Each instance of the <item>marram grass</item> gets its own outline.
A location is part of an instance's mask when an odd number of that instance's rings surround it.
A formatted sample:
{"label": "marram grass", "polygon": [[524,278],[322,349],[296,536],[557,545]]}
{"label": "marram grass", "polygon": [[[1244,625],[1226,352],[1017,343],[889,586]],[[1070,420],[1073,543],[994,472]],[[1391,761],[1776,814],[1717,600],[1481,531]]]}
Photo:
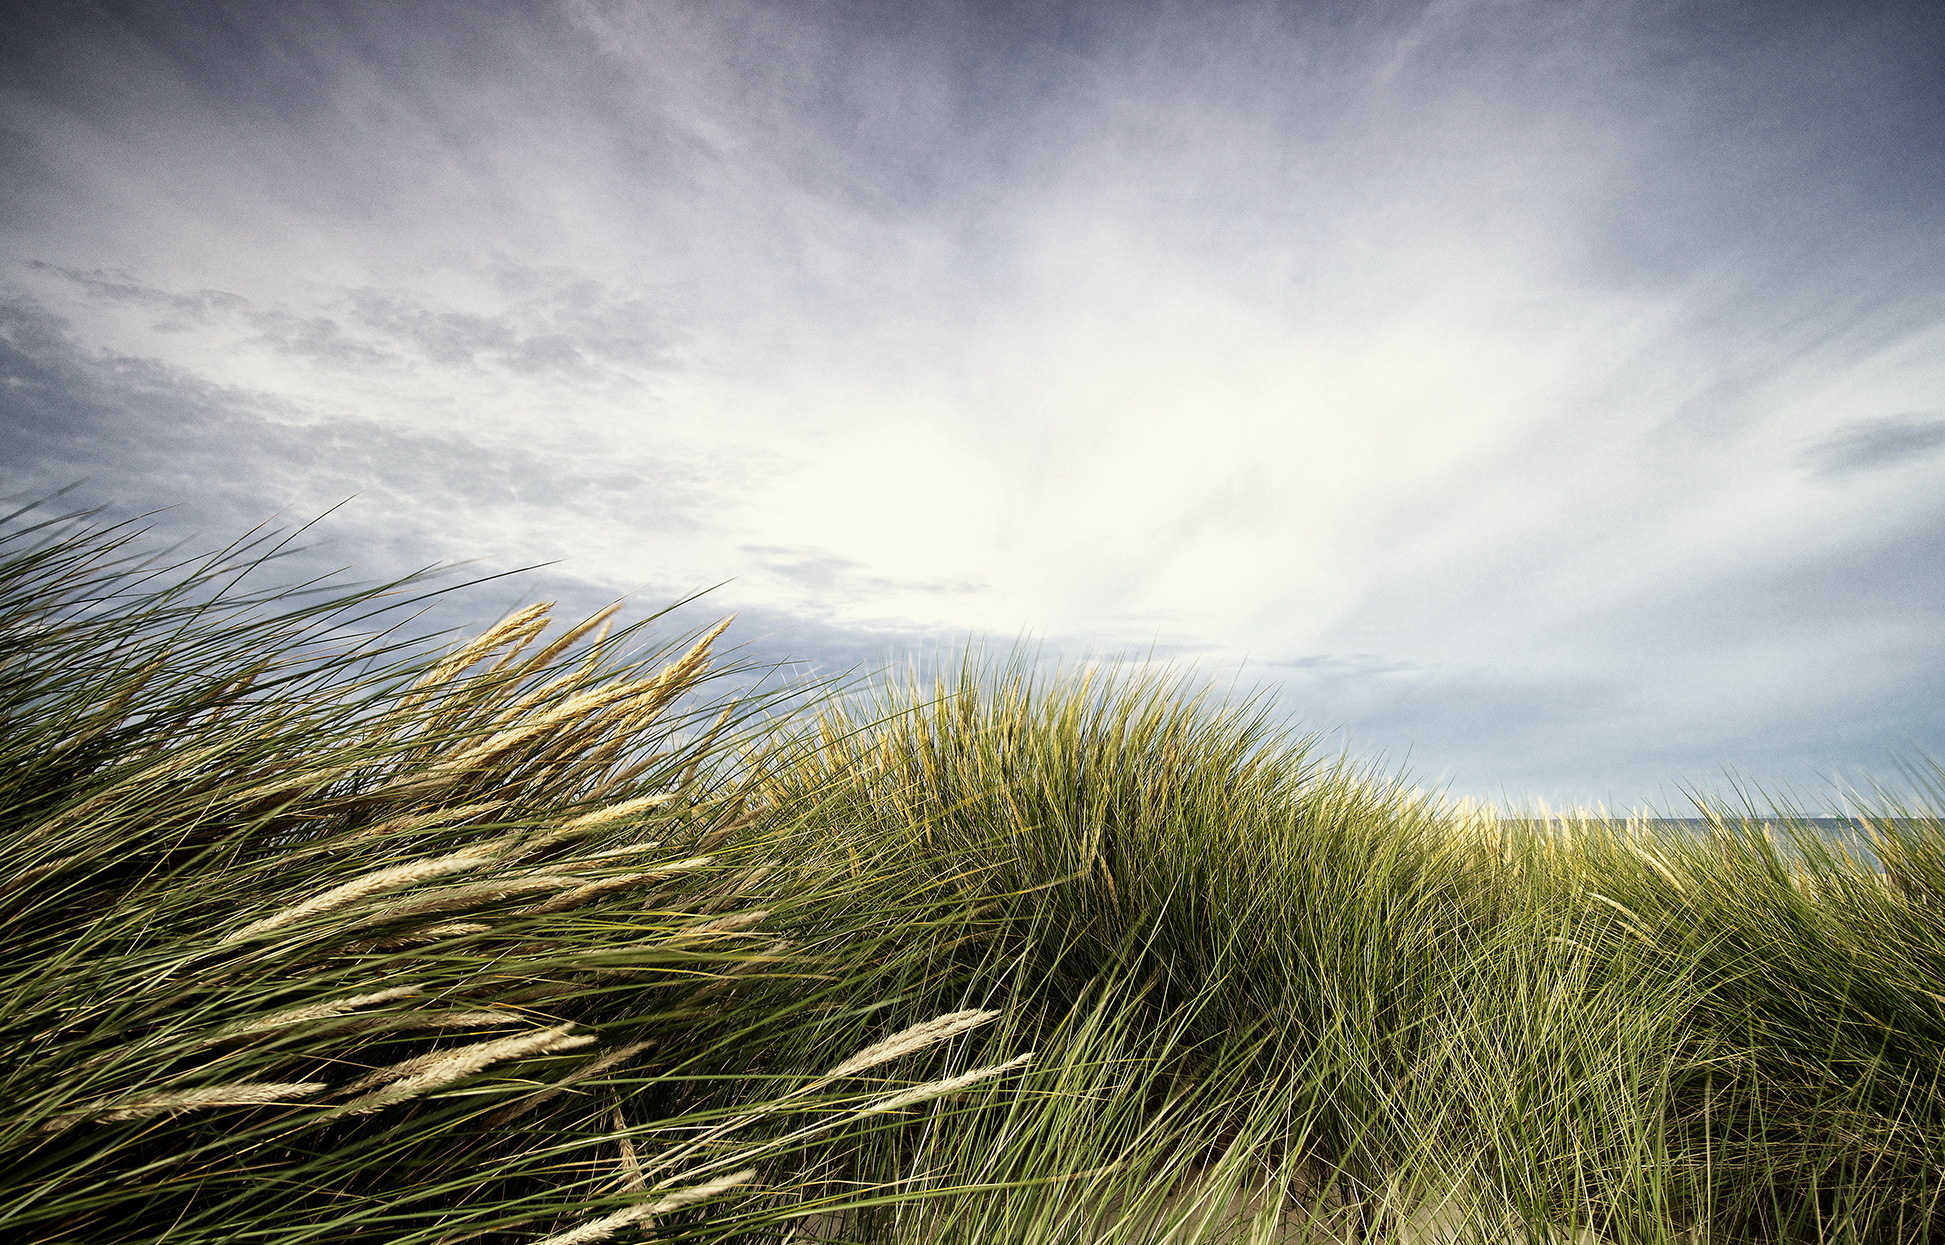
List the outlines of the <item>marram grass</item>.
{"label": "marram grass", "polygon": [[[527,608],[453,651],[400,641],[383,628],[411,583],[349,592],[249,587],[275,549],[257,541],[174,566],[143,557],[134,533],[16,520],[0,550],[0,892],[0,1093],[0,1232],[13,1242],[596,1241],[623,1232],[719,1238],[787,1221],[799,1152],[882,1126],[871,1115],[911,1083],[858,1082],[850,1069],[811,1079],[906,1011],[907,999],[837,1000],[898,961],[929,932],[929,913],[863,913],[850,875],[765,883],[781,812],[767,805],[745,760],[762,731],[760,699],[717,696],[719,627],[656,646],[637,629],[571,628],[550,642],[546,607]],[[836,1056],[803,1046],[805,1015],[829,1026]],[[964,1031],[948,1025],[883,1057],[912,1055]]]}
{"label": "marram grass", "polygon": [[1440,804],[1175,681],[974,662],[943,682],[789,701],[757,694],[720,628],[662,638],[604,615],[564,628],[537,604],[458,645],[412,641],[394,624],[423,586],[256,585],[276,568],[265,540],[172,564],[147,557],[135,532],[41,519],[14,518],[0,545],[0,1233],[18,1242],[462,1242],[551,1245],[612,1240],[1160,1245],[1164,1242],[1922,1242],[1945,1237],[1945,830],[1931,809],[1887,803],[1849,846],[1788,815],[1719,815],[1699,834],[1588,817],[1514,822]]}

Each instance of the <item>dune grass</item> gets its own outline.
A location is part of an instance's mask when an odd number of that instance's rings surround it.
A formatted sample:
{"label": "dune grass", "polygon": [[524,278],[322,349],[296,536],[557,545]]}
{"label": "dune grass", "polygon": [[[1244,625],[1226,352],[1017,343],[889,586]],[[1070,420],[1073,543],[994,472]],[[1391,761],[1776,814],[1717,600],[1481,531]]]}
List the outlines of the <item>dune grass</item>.
{"label": "dune grass", "polygon": [[657,636],[667,619],[559,626],[537,605],[460,644],[413,638],[404,620],[431,585],[283,584],[268,537],[173,563],[147,554],[139,533],[28,513],[12,520],[0,553],[0,1086],[0,1232],[28,1242],[454,1241],[1263,1242],[1926,1242],[1945,1224],[1945,830],[1929,807],[1883,806],[1859,852],[1776,810],[1717,816],[1705,834],[1591,818],[1512,821],[1447,806],[1277,728],[1264,705],[1221,703],[1171,679],[976,661],[945,681],[810,698],[769,695],[712,630]]}
{"label": "dune grass", "polygon": [[1590,818],[1519,823],[1452,811],[1270,729],[1262,712],[1208,705],[1169,681],[1074,675],[1044,681],[1004,666],[971,668],[949,689],[913,689],[862,711],[825,711],[817,742],[783,779],[822,791],[832,844],[906,839],[943,867],[977,866],[990,900],[986,937],[960,950],[955,995],[1007,1009],[1000,1040],[1049,1052],[1019,1080],[989,1092],[1007,1111],[966,1115],[927,1139],[930,1170],[1023,1182],[1018,1192],[905,1207],[889,1240],[1314,1240],[1917,1241],[1935,1236],[1945,1137],[1939,1080],[1945,977],[1940,951],[1941,825],[1918,809],[1888,808],[1873,822],[1875,862],[1828,840],[1805,819],[1720,817],[1705,836]]}

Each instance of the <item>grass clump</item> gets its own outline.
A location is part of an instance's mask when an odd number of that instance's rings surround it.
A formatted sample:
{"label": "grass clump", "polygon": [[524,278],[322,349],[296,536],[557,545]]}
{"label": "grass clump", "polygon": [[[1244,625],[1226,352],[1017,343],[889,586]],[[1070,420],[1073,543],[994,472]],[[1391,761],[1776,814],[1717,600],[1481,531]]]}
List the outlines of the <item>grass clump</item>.
{"label": "grass clump", "polygon": [[[550,637],[548,607],[530,606],[452,651],[406,640],[385,626],[417,586],[251,585],[278,549],[263,538],[174,564],[143,555],[135,532],[32,522],[26,515],[0,545],[0,923],[0,1077],[4,1228],[9,1241],[592,1241],[651,1227],[668,1237],[717,1237],[781,1221],[793,1154],[897,1110],[899,1090],[858,1076],[959,1034],[967,1018],[817,1079],[816,1051],[790,1045],[800,1012],[829,1013],[827,944],[894,964],[907,931],[896,915],[846,927],[825,916],[795,947],[779,930],[835,899],[798,879],[788,893],[765,887],[764,840],[778,822],[738,758],[761,732],[762,698],[711,693],[735,669],[712,656],[722,626],[656,645],[601,615]],[[833,1021],[855,1049],[890,1003],[879,999]]]}
{"label": "grass clump", "polygon": [[1806,818],[1714,816],[1705,831],[1592,817],[1517,821],[1446,807],[1274,727],[1260,707],[1213,704],[1167,679],[1082,672],[1043,679],[1021,664],[970,666],[948,685],[889,689],[876,701],[826,709],[775,782],[778,800],[819,793],[819,838],[836,854],[891,841],[944,876],[972,879],[990,897],[974,929],[902,988],[1006,1008],[1002,1041],[1044,1052],[1036,1067],[989,1094],[993,1110],[955,1115],[924,1138],[924,1162],[888,1149],[860,1178],[917,1170],[1010,1185],[1003,1194],[945,1198],[880,1212],[872,1239],[941,1241],[1918,1242],[1938,1236],[1945,1165],[1940,898],[1945,834],[1923,810],[1889,809],[1859,825],[1875,847],[1844,846]]}
{"label": "grass clump", "polygon": [[25,1242],[477,1241],[558,1245],[614,1239],[1156,1245],[1197,1242],[1919,1243],[1939,1237],[1945,1173],[1945,834],[1930,809],[1886,804],[1849,844],[1802,818],[1713,813],[1701,830],[1590,817],[1514,820],[1448,807],[1277,728],[1261,705],[1219,703],[1167,679],[973,662],[948,681],[784,704],[716,654],[721,627],[659,641],[601,616],[558,632],[538,605],[453,648],[412,641],[389,622],[424,586],[253,585],[276,548],[260,540],[173,565],[144,557],[131,531],[41,524],[26,515],[0,545],[0,1042],[1,1223]]}

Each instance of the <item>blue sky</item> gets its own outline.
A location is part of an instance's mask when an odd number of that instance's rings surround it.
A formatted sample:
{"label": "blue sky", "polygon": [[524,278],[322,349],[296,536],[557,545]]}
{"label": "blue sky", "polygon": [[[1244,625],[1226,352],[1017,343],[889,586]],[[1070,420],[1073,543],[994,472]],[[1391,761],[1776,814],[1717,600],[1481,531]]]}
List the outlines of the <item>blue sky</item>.
{"label": "blue sky", "polygon": [[834,669],[1028,636],[1053,660],[1159,659],[1270,696],[1289,719],[1455,793],[1494,801],[1680,806],[1682,785],[1865,783],[1914,751],[1945,752],[1945,12],[1925,5],[1665,2],[1197,3],[312,3],[15,5],[1,40],[0,491],[26,496],[85,479],[73,496],[209,539],[338,504],[321,554],[375,576],[438,560],[553,565],[527,586],[477,598],[482,615],[540,590],[586,605],[629,591],[647,606],[710,585],[756,647]]}

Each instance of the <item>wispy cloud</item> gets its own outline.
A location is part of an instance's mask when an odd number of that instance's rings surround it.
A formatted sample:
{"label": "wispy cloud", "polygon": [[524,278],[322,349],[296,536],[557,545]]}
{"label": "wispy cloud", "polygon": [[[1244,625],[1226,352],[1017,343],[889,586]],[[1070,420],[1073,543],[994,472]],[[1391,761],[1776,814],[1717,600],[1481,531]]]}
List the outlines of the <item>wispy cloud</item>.
{"label": "wispy cloud", "polygon": [[1865,420],[1841,427],[1832,434],[1808,448],[1803,457],[1811,473],[1823,479],[1840,479],[1865,471],[1911,463],[1930,457],[1945,447],[1945,417],[1915,412],[1909,412],[1887,417]]}

